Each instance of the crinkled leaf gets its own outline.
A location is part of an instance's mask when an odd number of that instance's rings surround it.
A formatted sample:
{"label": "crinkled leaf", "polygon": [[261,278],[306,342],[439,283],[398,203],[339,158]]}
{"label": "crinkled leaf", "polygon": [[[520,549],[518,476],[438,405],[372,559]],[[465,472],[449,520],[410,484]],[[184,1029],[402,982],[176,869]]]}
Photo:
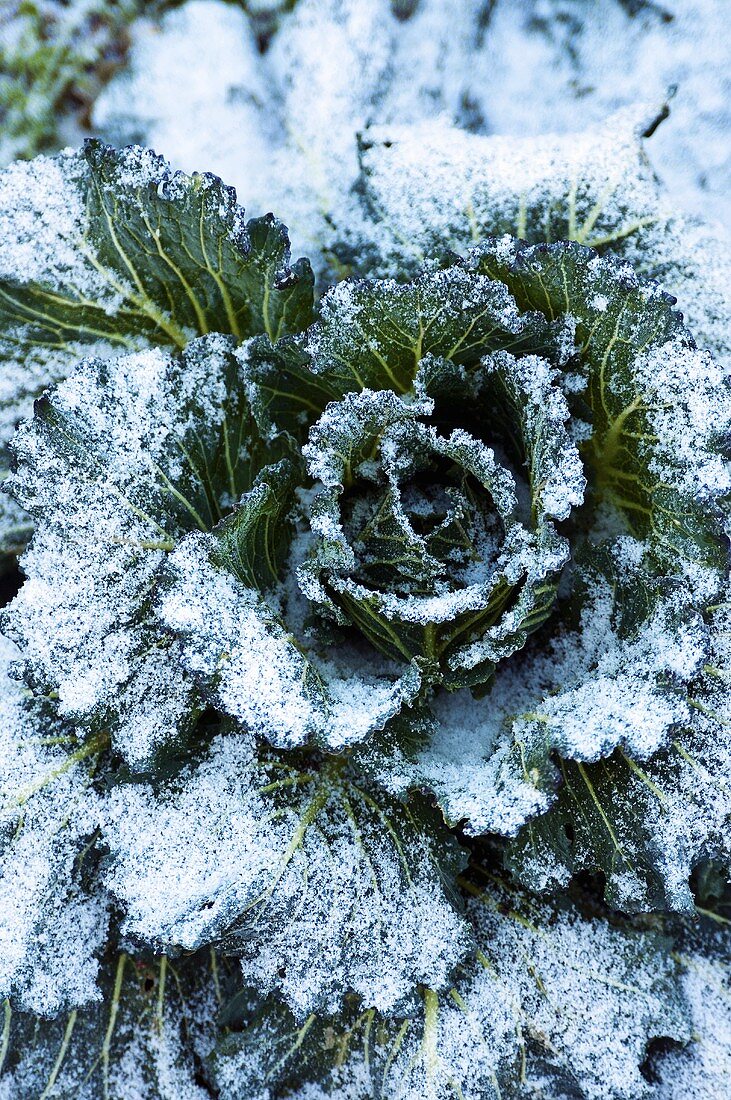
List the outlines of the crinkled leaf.
{"label": "crinkled leaf", "polygon": [[[5,1003],[6,1044],[0,1052],[0,1087],[6,1100],[23,1100],[44,1095],[62,1100],[126,1100],[133,1096],[153,1100],[206,1100],[211,1095],[200,1079],[196,1047],[209,1048],[214,1038],[217,975],[208,956],[171,961],[164,957],[138,957],[109,949],[100,978],[101,996],[99,1002],[60,1014],[50,1020],[30,1016]],[[206,1015],[211,1023],[201,1025]]]}
{"label": "crinkled leaf", "polygon": [[58,694],[61,712],[97,728],[113,724],[115,745],[133,761],[142,762],[157,745],[190,727],[198,708],[195,687],[180,662],[179,645],[161,632],[151,610],[161,564],[176,542],[190,529],[210,529],[250,485],[258,463],[257,440],[238,362],[231,353],[231,339],[215,335],[194,341],[179,357],[158,348],[107,361],[91,359],[37,403],[35,418],[21,428],[13,443],[18,469],[12,480],[13,493],[38,524],[36,535],[22,563],[28,580],[6,614],[7,630],[24,648],[24,668],[30,682]]}
{"label": "crinkled leaf", "polygon": [[439,1100],[456,1095],[494,1100],[522,1095],[526,1077],[588,1100],[634,1100],[652,1093],[640,1070],[649,1042],[660,1036],[685,1041],[689,1033],[676,965],[666,956],[666,944],[658,938],[531,902],[527,897],[490,885],[470,909],[480,946],[476,960],[463,968],[456,984],[443,994],[424,988],[417,1012],[401,1020],[385,1020],[376,1012],[355,1007],[337,1020],[312,1017],[296,1022],[274,1003],[252,1011],[243,999],[232,1011],[234,1031],[219,1042],[211,1064],[222,1100],[282,1096],[376,1100],[428,1096]]}
{"label": "crinkled leaf", "polygon": [[[3,228],[11,246],[3,258],[2,319],[10,328],[7,350],[41,344],[59,349],[78,340],[107,340],[125,347],[134,336],[181,347],[193,336],[219,331],[241,338],[265,331],[272,339],[307,326],[311,316],[312,280],[306,260],[289,268],[289,245],[284,227],[272,215],[245,223],[234,191],[209,173],[189,175],[173,171],[164,159],[135,145],[119,151],[92,139],[80,151],[6,170],[4,185],[8,197],[19,189],[25,193],[3,204]],[[32,216],[42,219],[42,229],[33,233]]]}
{"label": "crinkled leaf", "polygon": [[642,548],[632,540],[621,538],[599,549],[579,554],[573,581],[573,607],[580,610],[577,628],[557,627],[543,654],[533,653],[525,670],[544,696],[518,711],[514,728],[524,743],[544,744],[564,756],[589,762],[608,755],[618,746],[631,752],[636,759],[646,759],[668,742],[677,728],[691,720],[690,686],[709,655],[710,631],[695,606],[695,594],[678,581],[654,577],[632,560]]}
{"label": "crinkled leaf", "polygon": [[[578,454],[564,427],[569,415],[563,395],[553,386],[553,370],[535,355],[519,359],[500,351],[467,377],[457,364],[430,356],[421,361],[416,381],[418,399],[402,399],[390,390],[354,393],[331,405],[312,429],[304,452],[310,473],[323,486],[312,502],[310,523],[316,538],[315,551],[299,572],[304,593],[345,622],[353,622],[377,648],[396,660],[420,658],[433,667],[429,675],[451,687],[486,682],[499,659],[509,656],[550,613],[568,548],[549,519],[566,517],[583,498],[584,479]],[[528,466],[530,506],[519,504],[516,483]],[[497,459],[492,446],[501,447],[507,436],[513,465]],[[507,423],[496,425],[496,406]],[[474,407],[465,415],[465,399]]]}
{"label": "crinkled leaf", "polygon": [[271,475],[264,470],[261,482],[234,512],[208,536],[194,534],[183,540],[165,564],[161,596],[157,611],[160,622],[180,640],[183,665],[210,704],[277,746],[291,748],[312,740],[339,751],[381,729],[404,706],[413,702],[422,688],[422,673],[418,662],[385,671],[375,665],[371,656],[346,644],[336,652],[319,653],[304,637],[293,633],[277,607],[262,597],[251,576],[247,557],[246,528],[250,501],[255,497],[259,503],[269,491],[272,511],[264,516],[268,531],[277,533],[277,521],[271,517],[281,506],[282,488],[263,489]]}
{"label": "crinkled leaf", "polygon": [[[289,244],[284,226],[271,216],[246,222],[234,192],[214,176],[175,173],[161,157],[135,146],[119,151],[92,140],[80,151],[7,168],[0,177],[0,320],[3,329],[0,351],[5,381],[0,396],[0,440],[5,448],[18,419],[29,414],[33,398],[51,383],[65,376],[83,354],[115,355],[136,348],[158,344],[182,349],[191,337],[218,331],[242,338],[265,332],[273,338],[306,327],[312,316],[312,275],[306,260],[289,267]],[[7,550],[23,539],[20,517],[8,517],[14,525],[4,536]]]}
{"label": "crinkled leaf", "polygon": [[0,1000],[10,997],[27,1011],[49,1015],[96,996],[97,956],[103,946],[108,918],[105,892],[86,887],[84,861],[98,822],[99,800],[91,785],[94,771],[109,742],[103,734],[83,744],[68,723],[60,722],[49,702],[32,698],[26,688],[7,674],[18,651],[3,637],[0,676],[0,970]]}
{"label": "crinkled leaf", "polygon": [[[702,671],[689,688],[687,718],[670,731],[670,741],[646,760],[631,748],[614,752],[608,759],[587,763],[561,761],[562,783],[556,802],[549,812],[526,825],[509,850],[509,865],[535,890],[565,884],[574,873],[583,869],[602,871],[606,879],[606,896],[611,905],[625,909],[694,909],[689,883],[690,872],[704,858],[716,857],[729,867],[728,821],[731,816],[731,765],[727,733],[731,670],[728,647],[728,608],[725,604],[715,614],[711,624],[711,653]],[[636,685],[636,679],[627,678],[628,687]]]}
{"label": "crinkled leaf", "polygon": [[320,303],[320,318],[308,332],[304,345],[312,359],[312,369],[341,394],[360,389],[409,391],[415,379],[420,360],[429,353],[460,363],[476,363],[482,355],[502,349],[539,351],[551,341],[548,327],[540,315],[519,313],[513,298],[500,283],[457,266],[443,270],[422,273],[409,283],[399,284],[391,280],[348,280],[333,287]]}
{"label": "crinkled leaf", "polygon": [[630,269],[597,257],[592,251],[570,242],[527,248],[502,241],[480,246],[471,253],[468,264],[505,282],[523,310],[541,309],[550,320],[568,315],[574,318],[576,350],[587,376],[586,398],[591,410],[591,434],[582,447],[598,499],[607,499],[620,510],[632,532],[649,540],[660,566],[677,572],[679,564],[698,587],[713,588],[726,565],[726,538],[717,503],[731,488],[724,448],[731,416],[731,400],[727,375],[708,355],[697,351],[672,302],[656,285],[642,283]]}
{"label": "crinkled leaf", "polygon": [[118,787],[112,794],[103,836],[111,854],[105,882],[125,907],[124,933],[160,949],[190,950],[219,939],[226,950],[241,955],[245,980],[262,991],[276,990],[302,1019],[315,1008],[334,1012],[345,995],[353,992],[388,1014],[409,1002],[418,982],[444,989],[452,970],[469,948],[469,930],[449,898],[450,884],[461,863],[461,851],[436,815],[419,804],[405,805],[377,793],[343,771],[342,765],[315,760],[297,762],[258,753],[250,735],[227,733],[216,738],[206,759],[157,792],[143,785]]}
{"label": "crinkled leaf", "polygon": [[250,384],[250,401],[262,434],[274,435],[283,430],[296,439],[304,441],[309,426],[319,417],[329,402],[338,398],[341,394],[329,377],[312,370],[310,357],[302,346],[301,341],[291,338],[283,338],[273,345],[268,337],[260,336],[245,342],[237,352]]}

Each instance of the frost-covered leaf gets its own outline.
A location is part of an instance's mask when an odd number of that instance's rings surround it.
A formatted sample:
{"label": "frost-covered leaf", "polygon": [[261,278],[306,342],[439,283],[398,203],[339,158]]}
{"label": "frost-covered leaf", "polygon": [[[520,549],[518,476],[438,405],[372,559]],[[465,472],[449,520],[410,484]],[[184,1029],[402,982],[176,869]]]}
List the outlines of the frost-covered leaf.
{"label": "frost-covered leaf", "polygon": [[498,281],[457,264],[441,271],[426,271],[404,285],[391,280],[346,280],[331,289],[320,304],[319,319],[308,333],[304,345],[311,357],[313,372],[322,376],[341,395],[364,388],[405,392],[412,387],[421,360],[428,355],[439,356],[459,364],[475,363],[485,354],[509,348],[512,352],[539,351],[550,341],[549,328],[539,312],[520,313],[513,298]]}
{"label": "frost-covered leaf", "polygon": [[0,1093],[4,1100],[22,1100],[44,1096],[67,1100],[131,1100],[206,1100],[211,1095],[199,1077],[196,1047],[209,1048],[215,1036],[217,971],[215,958],[206,954],[183,960],[169,960],[164,956],[132,956],[121,950],[107,950],[101,977],[102,998],[98,1003],[59,1014],[51,1020],[30,1016],[5,1002],[5,1040],[0,1051]]}
{"label": "frost-covered leaf", "polygon": [[335,1012],[344,995],[353,992],[388,1014],[408,1003],[418,982],[443,989],[470,945],[469,929],[449,899],[450,885],[461,864],[461,851],[435,814],[417,802],[408,806],[381,795],[345,771],[339,760],[292,759],[258,753],[249,734],[222,733],[213,742],[206,759],[157,792],[144,785],[121,785],[112,793],[103,838],[111,853],[105,882],[124,907],[123,933],[161,949],[190,950],[213,940],[222,942],[225,950],[241,955],[245,981],[265,993],[275,989],[301,1018],[316,1009]]}
{"label": "frost-covered leaf", "polygon": [[467,690],[437,697],[430,705],[404,712],[354,751],[354,759],[361,770],[390,794],[401,796],[411,789],[427,790],[435,800],[449,825],[461,824],[468,836],[492,832],[513,837],[525,822],[548,809],[552,803],[558,775],[543,744],[526,744],[516,737],[508,720],[515,706],[514,680],[504,694],[500,674],[488,697],[478,700]]}
{"label": "frost-covered leaf", "polygon": [[[508,852],[510,865],[529,886],[539,890],[564,884],[580,869],[600,870],[605,875],[607,901],[622,909],[650,908],[691,910],[695,907],[688,880],[693,869],[704,858],[718,858],[727,868],[730,864],[729,823],[731,816],[731,764],[727,735],[731,674],[728,604],[721,605],[714,613],[710,624],[711,652],[688,689],[686,719],[678,715],[668,742],[646,760],[631,746],[595,763],[561,761],[562,785],[555,804],[548,813],[526,825]],[[637,713],[627,712],[639,727],[650,724]],[[626,677],[627,688],[637,685],[637,678]],[[632,699],[625,691],[625,704]]]}
{"label": "frost-covered leaf", "polygon": [[[241,542],[245,535],[245,518],[247,500],[209,536],[194,534],[182,541],[164,567],[158,614],[160,622],[180,640],[182,664],[199,686],[201,695],[213,706],[276,745],[288,749],[313,740],[338,752],[382,729],[400,710],[414,701],[423,687],[422,671],[416,660],[405,667],[386,666],[350,643],[323,653],[316,644],[308,644],[304,629],[295,635],[272,598],[264,599],[252,579]],[[271,478],[266,469],[251,496]],[[276,521],[267,519],[267,530],[276,529]],[[272,497],[275,509],[282,502]]]}
{"label": "frost-covered leaf", "polygon": [[442,256],[447,249],[463,254],[483,238],[508,233],[534,244],[569,239],[624,259],[640,273],[656,278],[674,295],[697,342],[728,363],[731,350],[727,319],[731,303],[731,258],[726,244],[712,228],[679,213],[674,198],[659,185],[642,139],[666,113],[656,104],[641,104],[619,112],[581,132],[523,136],[519,134],[483,136],[441,124],[395,125],[368,128],[361,141],[360,219],[350,209],[340,258],[358,273],[399,277],[417,272],[425,260]]}
{"label": "frost-covered leaf", "polygon": [[109,742],[102,734],[83,745],[68,724],[59,721],[49,703],[33,698],[24,686],[9,677],[9,667],[18,652],[4,637],[1,643],[0,718],[0,1000],[10,997],[28,1011],[51,1015],[67,1006],[98,998],[96,956],[103,946],[108,918],[105,892],[88,888],[84,878],[84,858],[97,826],[99,803],[91,784],[95,767]]}
{"label": "frost-covered leaf", "polygon": [[478,270],[505,281],[522,309],[542,309],[549,320],[568,315],[575,321],[575,347],[587,377],[586,398],[591,410],[592,430],[581,451],[592,469],[590,478],[599,501],[607,500],[621,512],[633,533],[647,540],[661,567],[672,572],[683,570],[697,588],[714,590],[726,566],[725,531],[717,502],[728,494],[731,483],[725,449],[731,414],[731,395],[727,373],[707,353],[699,352],[668,297],[655,284],[644,284],[627,268],[597,257],[592,251],[572,243],[526,247],[498,241],[475,249],[468,260]]}
{"label": "frost-covered leaf", "polygon": [[[0,173],[0,305],[2,374],[0,440],[4,449],[18,420],[31,412],[32,401],[47,385],[64,377],[84,354],[108,356],[155,344],[181,350],[191,337],[218,331],[242,338],[265,332],[274,338],[309,324],[312,302],[312,275],[306,260],[289,267],[289,243],[284,226],[270,215],[246,223],[234,191],[214,176],[174,173],[162,158],[136,146],[118,152],[93,140],[82,151],[15,165]],[[16,516],[5,537],[8,550],[23,540],[22,518]]]}
{"label": "frost-covered leaf", "polygon": [[587,1100],[633,1100],[653,1094],[640,1072],[648,1044],[659,1036],[685,1041],[689,1033],[676,964],[665,954],[666,943],[656,937],[536,903],[491,883],[470,907],[479,947],[476,960],[462,968],[456,985],[443,993],[424,988],[417,1011],[401,1020],[387,1021],[376,1012],[352,1006],[344,1018],[295,1021],[273,1003],[253,1011],[243,996],[232,1009],[234,1032],[220,1041],[211,1063],[222,1100],[271,1100],[282,1095],[339,1100],[412,1100],[425,1095],[437,1100],[458,1095],[468,1100],[492,1100],[530,1095],[529,1083]]}
{"label": "frost-covered leaf", "polygon": [[[625,538],[613,546],[581,555],[572,575],[573,600],[568,604],[576,621],[562,602],[555,617],[522,651],[500,665],[488,695],[476,700],[468,692],[438,696],[412,718],[410,730],[398,720],[357,750],[358,765],[393,794],[415,787],[431,790],[450,823],[462,822],[467,834],[494,832],[513,837],[526,821],[550,809],[561,778],[551,754],[561,754],[563,771],[581,770],[619,748],[640,763],[672,742],[677,730],[696,714],[692,698],[694,680],[709,657],[710,631],[693,605],[692,595],[680,584],[655,580],[635,564],[642,547]],[[543,864],[536,857],[535,874],[550,876],[551,858]],[[520,834],[541,833],[544,819],[540,818]],[[589,814],[600,835],[601,821]]]}
{"label": "frost-covered leaf", "polygon": [[343,242],[337,249],[343,260],[354,263],[357,270],[399,276],[450,250],[463,254],[481,239],[506,233],[534,243],[570,240],[625,256],[639,237],[644,245],[661,212],[658,185],[640,141],[659,113],[656,105],[642,104],[614,114],[602,124],[580,133],[523,136],[519,134],[481,136],[442,123],[372,126],[361,135],[358,195],[362,216],[345,229]]}
{"label": "frost-covered leaf", "polygon": [[692,719],[691,684],[709,656],[711,632],[694,605],[694,594],[683,585],[668,578],[656,579],[632,561],[643,548],[631,539],[621,538],[597,550],[579,555],[574,578],[574,607],[581,607],[578,629],[556,629],[542,654],[534,653],[528,659],[527,677],[540,687],[544,699],[518,711],[514,728],[523,743],[549,746],[567,758],[590,761],[609,755],[618,746],[631,752],[636,759],[645,759],[667,744],[675,730]]}
{"label": "frost-covered leaf", "polygon": [[28,579],[5,616],[10,634],[22,646],[26,676],[43,690],[58,692],[60,712],[97,728],[112,723],[115,746],[133,761],[142,762],[158,745],[189,728],[197,712],[196,690],[181,664],[177,643],[163,635],[153,617],[152,602],[162,561],[189,529],[210,530],[250,484],[257,465],[257,439],[238,363],[231,352],[231,339],[212,335],[193,342],[179,357],[158,348],[110,360],[86,359],[75,373],[37,403],[35,418],[20,429],[13,445],[18,469],[12,480],[13,492],[39,526],[22,564]]}
{"label": "frost-covered leaf", "polygon": [[246,375],[250,382],[250,398],[257,421],[264,434],[275,435],[280,431],[289,433],[293,438],[302,441],[306,438],[308,428],[318,417],[329,403],[342,395],[328,375],[313,371],[310,357],[297,339],[284,337],[273,345],[267,336],[259,336],[245,342],[237,351]]}
{"label": "frost-covered leaf", "polygon": [[731,1070],[731,939],[727,921],[723,917],[714,925],[707,919],[702,929],[686,936],[677,953],[683,969],[683,989],[691,1010],[692,1037],[687,1046],[658,1053],[651,1062],[657,1100],[700,1100],[725,1094]]}
{"label": "frost-covered leaf", "polygon": [[725,320],[730,302],[728,249],[712,228],[679,212],[674,197],[658,183],[644,139],[668,110],[656,104],[640,104],[622,110],[584,131],[523,136],[517,133],[483,136],[443,124],[371,126],[360,138],[359,215],[348,210],[349,225],[340,227],[343,240],[336,248],[342,260],[360,274],[397,275],[416,272],[424,261],[452,250],[462,254],[483,238],[508,233],[534,244],[570,239],[624,259],[638,271],[657,279],[675,295],[700,345],[726,357],[731,349]]}

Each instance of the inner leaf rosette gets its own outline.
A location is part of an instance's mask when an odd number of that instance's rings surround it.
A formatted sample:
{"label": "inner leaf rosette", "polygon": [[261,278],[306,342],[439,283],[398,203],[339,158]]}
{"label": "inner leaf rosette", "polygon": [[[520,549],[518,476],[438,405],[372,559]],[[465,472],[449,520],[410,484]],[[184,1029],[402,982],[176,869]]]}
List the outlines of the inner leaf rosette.
{"label": "inner leaf rosette", "polygon": [[[304,450],[309,472],[319,485],[312,502],[310,523],[316,546],[299,573],[304,594],[343,625],[354,625],[379,650],[395,660],[420,661],[431,681],[453,688],[487,682],[499,660],[518,649],[551,611],[561,570],[569,555],[568,541],[557,533],[551,518],[564,519],[583,496],[581,461],[564,428],[569,413],[548,363],[532,355],[520,361],[503,351],[484,359],[469,377],[447,360],[430,356],[421,362],[414,397],[402,398],[393,392],[364,390],[330,406],[312,429]],[[471,414],[465,411],[464,401],[455,380],[464,384],[473,398]]]}

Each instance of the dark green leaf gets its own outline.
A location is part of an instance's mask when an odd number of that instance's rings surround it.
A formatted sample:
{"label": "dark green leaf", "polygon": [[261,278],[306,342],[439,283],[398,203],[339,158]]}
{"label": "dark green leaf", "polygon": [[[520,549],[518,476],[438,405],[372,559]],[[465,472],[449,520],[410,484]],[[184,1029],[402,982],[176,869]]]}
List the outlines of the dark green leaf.
{"label": "dark green leaf", "polygon": [[159,950],[189,951],[214,940],[222,943],[224,950],[241,956],[245,982],[262,991],[277,990],[300,1019],[315,1010],[337,1011],[344,997],[352,992],[389,1015],[411,1003],[419,982],[443,989],[470,946],[469,929],[455,904],[454,884],[465,854],[435,813],[420,798],[406,804],[386,796],[346,770],[343,760],[278,756],[260,750],[250,736],[227,731],[213,741],[205,759],[160,789],[135,784],[117,788],[103,838],[110,852],[105,883],[125,908],[124,933]]}
{"label": "dark green leaf", "polygon": [[[526,1088],[551,1087],[551,1093],[595,1100],[636,1100],[652,1093],[640,1070],[649,1041],[661,1036],[684,1042],[690,1035],[677,966],[667,956],[667,943],[659,938],[534,902],[493,882],[476,893],[471,911],[480,944],[476,960],[464,966],[453,988],[442,994],[425,987],[416,1012],[393,1022],[354,1003],[337,1020],[310,1016],[298,1022],[272,1002],[233,1014],[233,1031],[219,1042],[210,1063],[222,1100],[240,1100],[260,1094],[304,1100],[307,1095],[348,1095],[364,1100],[425,1096],[438,1100],[461,1096],[492,1100],[524,1096]],[[317,1081],[322,1092],[307,1087]]]}
{"label": "dark green leaf", "polygon": [[[177,173],[152,152],[135,147],[118,151],[92,140],[81,151],[8,169],[0,178],[2,260],[0,264],[0,358],[7,381],[1,399],[0,441],[5,448],[18,419],[29,414],[33,398],[49,385],[67,375],[83,354],[115,355],[141,347],[163,345],[180,351],[193,336],[222,332],[239,339],[266,332],[272,339],[305,328],[312,318],[313,278],[306,260],[289,266],[289,244],[285,227],[270,215],[246,223],[234,191],[214,176]],[[17,517],[9,516],[4,546],[10,551],[24,535]]]}
{"label": "dark green leaf", "polygon": [[501,349],[538,351],[551,343],[549,329],[540,314],[520,314],[512,297],[498,281],[477,276],[459,266],[421,274],[408,284],[399,285],[390,280],[354,280],[341,283],[328,292],[320,305],[320,319],[307,334],[305,346],[312,358],[312,369],[341,395],[366,388],[375,390],[390,389],[403,394],[412,388],[421,359],[430,354],[458,363],[475,364],[482,355]]}

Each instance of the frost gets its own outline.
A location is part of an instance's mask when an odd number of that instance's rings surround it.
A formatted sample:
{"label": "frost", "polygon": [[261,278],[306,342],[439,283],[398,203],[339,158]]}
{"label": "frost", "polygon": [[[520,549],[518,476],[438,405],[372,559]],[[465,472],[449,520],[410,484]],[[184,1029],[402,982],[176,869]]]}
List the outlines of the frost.
{"label": "frost", "polygon": [[0,998],[13,997],[24,1009],[49,1017],[65,1007],[100,998],[97,984],[98,956],[105,940],[108,917],[105,893],[85,891],[79,872],[79,859],[98,821],[98,800],[91,786],[91,775],[84,761],[103,751],[101,745],[79,746],[69,727],[59,722],[50,709],[31,699],[28,691],[9,677],[9,666],[18,653],[6,639],[2,639],[2,681],[0,685],[0,785],[2,865],[0,871]]}
{"label": "frost", "polygon": [[[108,361],[86,360],[71,378],[60,384],[35,420],[20,430],[13,445],[21,468],[12,481],[15,495],[40,525],[22,564],[28,579],[6,615],[7,630],[23,647],[27,674],[45,690],[58,691],[60,713],[83,720],[116,717],[120,724],[119,747],[138,763],[185,726],[194,707],[194,690],[176,657],[176,647],[160,643],[149,618],[149,604],[164,555],[188,524],[201,518],[195,506],[185,497],[186,485],[195,486],[194,458],[186,450],[185,437],[201,417],[209,426],[232,411],[222,377],[228,368],[229,343],[223,337],[212,337],[190,347],[183,364],[159,349]],[[156,717],[133,717],[154,697]]]}
{"label": "frost", "polygon": [[435,841],[439,831],[431,817],[421,822],[418,811],[390,803],[331,767],[308,771],[265,756],[258,760],[250,736],[230,734],[217,737],[203,763],[188,770],[156,796],[150,788],[125,786],[112,794],[104,833],[112,858],[105,882],[125,906],[124,933],[162,948],[192,950],[215,938],[243,956],[244,979],[264,991],[277,988],[299,1017],[317,1008],[334,1012],[344,995],[352,991],[387,1014],[407,1002],[417,981],[442,988],[469,945],[468,928],[445,897]]}
{"label": "frost", "polygon": [[462,823],[467,835],[494,833],[513,837],[526,821],[546,811],[551,805],[555,776],[542,748],[530,759],[524,746],[516,743],[508,721],[516,705],[514,678],[498,676],[496,684],[487,699],[476,701],[467,690],[437,697],[432,703],[431,714],[413,722],[408,734],[395,723],[393,728],[386,727],[385,738],[375,737],[358,750],[356,758],[360,767],[390,793],[400,795],[411,789],[425,789],[432,793],[449,824]]}
{"label": "frost", "polygon": [[[537,722],[536,736],[547,739],[565,757],[587,761],[607,756],[618,746],[630,751],[635,759],[645,759],[666,744],[671,731],[690,721],[691,713],[685,688],[699,671],[709,651],[708,631],[699,614],[689,611],[690,597],[682,588],[660,601],[648,618],[626,638],[617,632],[617,598],[609,580],[589,574],[591,589],[581,615],[580,627],[576,634],[556,635],[546,656],[535,655],[524,675],[546,696],[527,720],[518,721],[520,740],[530,740],[527,724]],[[625,554],[628,541],[619,541],[614,550],[620,570],[627,569]],[[631,566],[622,583],[632,584]]]}
{"label": "frost", "polygon": [[[155,149],[176,149],[176,163],[192,172],[205,165],[224,179],[235,181],[262,214],[271,207],[274,198],[266,190],[271,167],[271,150],[277,139],[276,128],[268,121],[266,76],[258,70],[259,54],[245,14],[235,7],[206,0],[195,0],[164,14],[159,26],[144,20],[137,21],[132,30],[135,42],[132,74],[128,68],[102,93],[95,105],[95,124],[117,145],[141,141]],[[245,179],[238,172],[242,133],[247,136],[247,167]],[[215,57],[215,64],[200,71],[200,41],[205,40],[207,57]],[[169,101],[162,89],[173,80],[177,92]],[[210,142],[206,140],[212,117],[217,124]]]}
{"label": "frost", "polygon": [[[668,961],[660,962],[652,938],[630,933],[623,936],[602,920],[582,920],[575,915],[528,907],[523,921],[511,913],[507,919],[489,904],[478,907],[475,932],[484,952],[487,980],[504,984],[505,998],[515,1006],[525,1024],[528,1043],[542,1048],[537,1060],[550,1079],[577,1081],[586,1100],[603,1100],[608,1097],[649,1096],[652,1092],[639,1070],[647,1048],[648,1037],[660,1033],[681,1041],[687,1038],[689,1029],[683,1010],[668,995],[673,984],[674,966]],[[479,1003],[481,992],[478,978],[475,993]]]}

